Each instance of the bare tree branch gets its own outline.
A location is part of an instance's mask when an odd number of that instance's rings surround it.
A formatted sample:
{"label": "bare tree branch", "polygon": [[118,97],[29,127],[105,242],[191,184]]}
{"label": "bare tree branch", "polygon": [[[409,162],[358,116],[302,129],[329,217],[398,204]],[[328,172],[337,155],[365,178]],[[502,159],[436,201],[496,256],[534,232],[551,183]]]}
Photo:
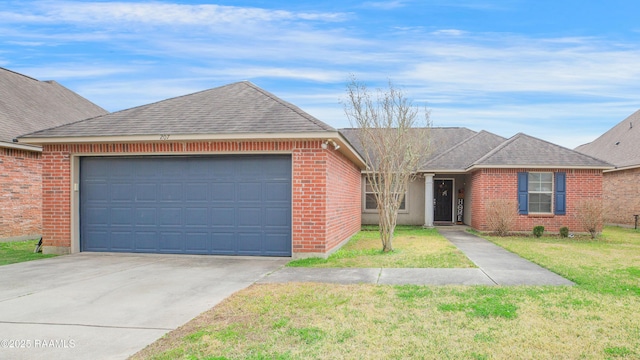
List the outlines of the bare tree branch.
{"label": "bare tree branch", "polygon": [[383,251],[392,251],[393,234],[397,223],[398,211],[404,199],[409,183],[414,180],[422,162],[430,153],[430,127],[429,112],[424,108],[424,120],[419,117],[420,109],[389,81],[387,90],[378,89],[374,97],[365,85],[352,76],[347,88],[347,99],[344,103],[344,109],[352,127],[357,128],[357,134],[368,168],[365,172],[365,178],[376,199]]}

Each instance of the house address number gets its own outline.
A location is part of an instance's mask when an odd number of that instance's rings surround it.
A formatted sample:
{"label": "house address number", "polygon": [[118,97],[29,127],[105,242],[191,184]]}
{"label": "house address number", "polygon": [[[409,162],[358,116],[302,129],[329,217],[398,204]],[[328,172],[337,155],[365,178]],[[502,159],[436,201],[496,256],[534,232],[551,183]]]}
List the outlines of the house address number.
{"label": "house address number", "polygon": [[170,135],[168,134],[161,134],[160,136],[160,140],[169,140]]}

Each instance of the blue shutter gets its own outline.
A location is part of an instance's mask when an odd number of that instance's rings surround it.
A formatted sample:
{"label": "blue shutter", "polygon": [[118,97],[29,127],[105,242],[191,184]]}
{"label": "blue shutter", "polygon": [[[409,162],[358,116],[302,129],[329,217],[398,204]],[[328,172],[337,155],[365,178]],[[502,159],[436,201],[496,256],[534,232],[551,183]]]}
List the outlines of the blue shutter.
{"label": "blue shutter", "polygon": [[520,214],[528,214],[528,172],[518,172],[518,205]]}
{"label": "blue shutter", "polygon": [[566,173],[562,172],[556,172],[555,175],[555,211],[554,211],[556,215],[566,215]]}

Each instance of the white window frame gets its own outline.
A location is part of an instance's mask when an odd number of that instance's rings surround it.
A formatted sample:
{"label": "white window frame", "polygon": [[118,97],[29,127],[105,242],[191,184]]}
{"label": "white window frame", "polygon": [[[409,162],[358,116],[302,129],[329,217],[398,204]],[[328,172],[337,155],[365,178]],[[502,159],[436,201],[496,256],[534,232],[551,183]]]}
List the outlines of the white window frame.
{"label": "white window frame", "polygon": [[[363,194],[362,205],[363,212],[372,213],[377,213],[377,204],[375,208],[367,208],[367,195],[372,194],[375,198],[374,191],[367,191],[368,187],[368,179],[364,175],[362,183],[363,184],[362,193]],[[404,205],[404,208],[400,207],[397,213],[408,213],[409,196],[408,198],[409,189],[408,186],[403,201],[400,206]]]}
{"label": "white window frame", "polygon": [[[555,177],[553,172],[528,172],[528,204],[529,214],[554,214],[554,199],[555,181]],[[550,207],[548,212],[532,211],[531,194],[548,194],[550,198]],[[532,190],[531,181],[531,174],[546,174],[550,176],[551,189],[548,191],[537,190],[537,191]],[[540,185],[542,182],[540,180]]]}

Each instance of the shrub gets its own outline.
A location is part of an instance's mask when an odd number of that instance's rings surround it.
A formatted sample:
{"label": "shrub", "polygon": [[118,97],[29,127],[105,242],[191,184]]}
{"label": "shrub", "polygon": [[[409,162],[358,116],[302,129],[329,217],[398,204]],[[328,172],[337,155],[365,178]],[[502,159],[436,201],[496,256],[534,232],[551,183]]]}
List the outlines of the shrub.
{"label": "shrub", "polygon": [[496,199],[488,202],[486,206],[487,222],[487,226],[490,231],[494,232],[499,236],[506,236],[511,230],[517,218],[518,212],[517,202],[515,200],[503,199]]}
{"label": "shrub", "polygon": [[536,238],[539,238],[543,235],[545,227],[540,225],[539,226],[535,226],[533,229],[533,233]]}
{"label": "shrub", "polygon": [[560,235],[563,238],[567,238],[569,235],[569,228],[567,227],[562,227],[559,229]]}
{"label": "shrub", "polygon": [[582,200],[577,203],[577,219],[583,228],[583,230],[589,233],[592,239],[595,239],[599,231],[602,227],[603,217],[603,208],[601,199],[595,199],[591,198]]}

